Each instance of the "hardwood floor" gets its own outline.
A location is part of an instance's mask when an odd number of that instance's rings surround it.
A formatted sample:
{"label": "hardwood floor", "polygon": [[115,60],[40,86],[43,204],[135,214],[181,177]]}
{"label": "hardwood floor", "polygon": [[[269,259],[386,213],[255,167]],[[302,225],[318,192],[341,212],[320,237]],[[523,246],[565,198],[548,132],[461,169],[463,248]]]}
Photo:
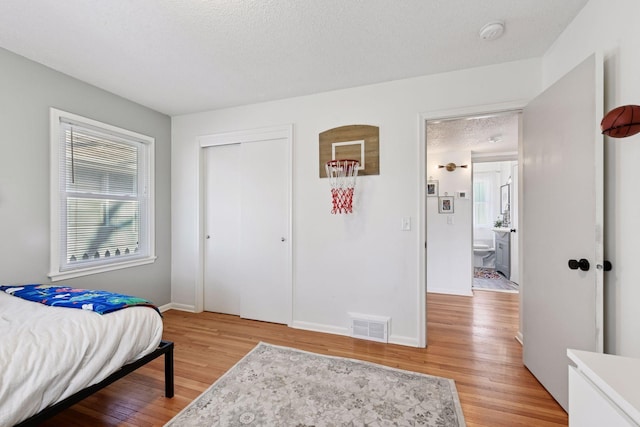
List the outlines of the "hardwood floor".
{"label": "hardwood floor", "polygon": [[514,338],[518,324],[518,294],[474,290],[475,297],[428,294],[428,347],[424,349],[377,343],[340,336],[298,330],[281,325],[244,320],[234,316],[209,313],[194,314],[172,310],[164,313],[165,339],[175,341],[175,375],[176,393],[173,399],[164,399],[163,361],[157,360],[122,379],[48,421],[45,426],[162,426],[230,368],[260,341],[321,353],[365,360],[398,368],[451,378],[455,380],[467,426],[550,426],[567,425],[567,415],[522,364],[522,348]]}

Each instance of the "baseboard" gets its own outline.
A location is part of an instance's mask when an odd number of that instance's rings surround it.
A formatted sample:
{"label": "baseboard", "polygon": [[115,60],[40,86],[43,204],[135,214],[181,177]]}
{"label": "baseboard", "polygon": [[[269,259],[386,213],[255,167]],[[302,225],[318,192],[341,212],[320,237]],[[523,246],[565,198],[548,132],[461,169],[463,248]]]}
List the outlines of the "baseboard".
{"label": "baseboard", "polygon": [[389,344],[394,344],[412,347],[419,347],[418,342],[419,341],[415,338],[403,336],[394,335],[390,335],[388,341]]}
{"label": "baseboard", "polygon": [[468,296],[473,296],[473,294],[471,290],[467,292],[459,291],[454,291],[449,289],[443,288],[428,288],[426,293],[445,294],[449,295]]}
{"label": "baseboard", "polygon": [[289,326],[293,328],[318,332],[333,334],[337,335],[350,336],[349,328],[343,328],[324,324],[320,324],[311,322],[295,321]]}
{"label": "baseboard", "polygon": [[524,345],[524,340],[523,335],[521,331],[518,331],[515,337],[516,340],[522,345]]}
{"label": "baseboard", "polygon": [[172,308],[172,304],[170,303],[163,305],[158,307],[159,311],[162,313]]}
{"label": "baseboard", "polygon": [[[349,328],[345,328],[311,322],[295,321],[289,326],[293,328],[317,332],[346,336],[351,336]],[[418,347],[418,340],[414,338],[410,337],[394,335],[390,335],[388,339],[388,343],[412,347]]]}
{"label": "baseboard", "polygon": [[162,312],[172,309],[180,311],[190,312],[194,313],[195,311],[195,307],[196,306],[177,303],[170,303],[159,307],[160,311]]}

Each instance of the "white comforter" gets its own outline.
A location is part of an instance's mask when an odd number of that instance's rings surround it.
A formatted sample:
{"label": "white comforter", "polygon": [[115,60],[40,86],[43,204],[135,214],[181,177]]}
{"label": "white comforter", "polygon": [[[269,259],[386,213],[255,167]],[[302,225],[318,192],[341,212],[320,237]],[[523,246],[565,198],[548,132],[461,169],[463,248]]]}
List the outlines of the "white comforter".
{"label": "white comforter", "polygon": [[56,402],[78,391],[102,380],[122,366],[151,352],[158,346],[162,335],[162,320],[156,311],[147,307],[131,307],[104,315],[82,310],[47,306],[0,293],[0,426],[12,426]]}

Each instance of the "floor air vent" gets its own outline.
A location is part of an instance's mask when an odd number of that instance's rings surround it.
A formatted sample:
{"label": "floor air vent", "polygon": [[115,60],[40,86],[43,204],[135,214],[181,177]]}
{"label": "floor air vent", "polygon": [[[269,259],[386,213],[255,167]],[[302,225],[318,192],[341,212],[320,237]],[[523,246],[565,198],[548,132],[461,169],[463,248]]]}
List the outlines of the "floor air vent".
{"label": "floor air vent", "polygon": [[388,331],[390,318],[379,316],[366,315],[354,313],[349,313],[351,320],[351,337],[386,343],[388,342]]}

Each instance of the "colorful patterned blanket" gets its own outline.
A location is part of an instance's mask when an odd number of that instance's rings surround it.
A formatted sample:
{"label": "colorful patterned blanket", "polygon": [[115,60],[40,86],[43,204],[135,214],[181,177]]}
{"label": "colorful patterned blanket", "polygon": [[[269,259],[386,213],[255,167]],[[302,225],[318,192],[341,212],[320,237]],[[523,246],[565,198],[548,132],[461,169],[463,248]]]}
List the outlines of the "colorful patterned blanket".
{"label": "colorful patterned blanket", "polygon": [[91,290],[74,288],[66,286],[62,286],[38,284],[29,284],[27,285],[4,285],[0,286],[0,291],[27,300],[52,306],[74,308],[93,311],[99,314],[104,314],[125,308],[135,306],[146,306],[154,308],[161,315],[157,307],[150,302],[144,299],[132,296],[99,290]]}

